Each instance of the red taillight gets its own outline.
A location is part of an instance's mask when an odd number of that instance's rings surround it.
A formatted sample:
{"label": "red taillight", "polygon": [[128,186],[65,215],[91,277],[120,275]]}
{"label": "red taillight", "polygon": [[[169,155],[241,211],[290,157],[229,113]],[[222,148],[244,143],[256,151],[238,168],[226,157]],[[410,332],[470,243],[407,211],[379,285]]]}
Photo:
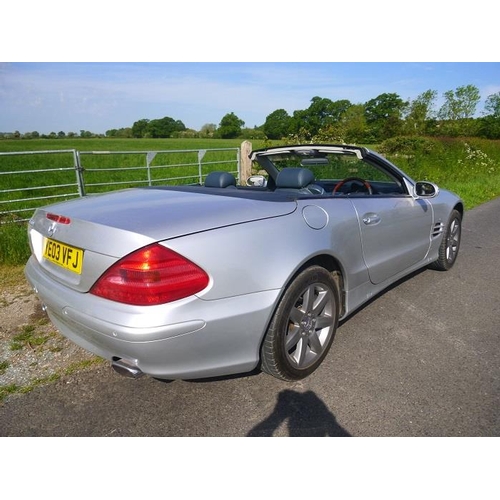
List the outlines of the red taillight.
{"label": "red taillight", "polygon": [[68,217],[55,214],[51,213],[47,213],[46,216],[47,219],[57,222],[61,224],[70,224],[72,220]]}
{"label": "red taillight", "polygon": [[154,244],[143,248],[123,258],[107,270],[99,279],[91,289],[89,293],[111,300],[133,305],[157,305],[173,301],[190,296],[203,290],[209,284],[209,277],[204,271],[192,262],[173,251],[158,244]]}

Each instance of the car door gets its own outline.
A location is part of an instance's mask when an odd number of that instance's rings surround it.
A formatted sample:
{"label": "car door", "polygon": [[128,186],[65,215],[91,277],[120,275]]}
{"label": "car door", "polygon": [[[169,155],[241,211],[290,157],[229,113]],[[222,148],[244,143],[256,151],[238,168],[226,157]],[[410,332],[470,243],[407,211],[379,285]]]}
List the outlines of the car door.
{"label": "car door", "polygon": [[430,245],[430,235],[433,218],[431,203],[422,199],[416,199],[407,195],[396,196],[367,196],[350,198],[357,214],[361,234],[363,255],[372,283],[378,284],[396,275],[423,260],[427,255]]}

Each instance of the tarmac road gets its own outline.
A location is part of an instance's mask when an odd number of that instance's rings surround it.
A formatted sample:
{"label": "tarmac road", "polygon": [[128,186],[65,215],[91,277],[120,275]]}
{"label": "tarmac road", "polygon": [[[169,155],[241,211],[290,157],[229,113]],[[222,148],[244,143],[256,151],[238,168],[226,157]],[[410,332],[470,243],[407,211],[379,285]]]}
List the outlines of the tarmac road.
{"label": "tarmac road", "polygon": [[261,373],[217,380],[164,382],[146,377],[136,380],[123,378],[107,367],[71,376],[23,395],[11,397],[0,406],[0,436],[500,436],[500,342],[499,338],[500,268],[500,198],[465,213],[461,250],[454,268],[446,273],[424,270],[403,281],[374,300],[341,325],[329,354],[319,370],[299,383],[284,383]]}

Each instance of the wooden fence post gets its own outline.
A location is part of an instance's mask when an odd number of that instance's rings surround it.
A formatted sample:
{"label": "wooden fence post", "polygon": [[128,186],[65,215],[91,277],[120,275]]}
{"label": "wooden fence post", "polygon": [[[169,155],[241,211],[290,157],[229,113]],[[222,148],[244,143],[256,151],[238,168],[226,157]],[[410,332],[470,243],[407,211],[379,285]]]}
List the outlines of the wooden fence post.
{"label": "wooden fence post", "polygon": [[240,153],[240,180],[239,178],[240,185],[246,185],[246,181],[251,175],[252,163],[249,156],[252,150],[252,143],[246,140],[241,144]]}

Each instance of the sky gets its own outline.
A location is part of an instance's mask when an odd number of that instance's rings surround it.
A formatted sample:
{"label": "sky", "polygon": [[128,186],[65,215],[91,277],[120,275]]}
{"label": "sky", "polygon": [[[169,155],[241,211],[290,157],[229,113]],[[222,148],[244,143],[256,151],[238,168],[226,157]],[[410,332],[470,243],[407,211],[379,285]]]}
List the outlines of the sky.
{"label": "sky", "polygon": [[354,104],[363,103],[383,93],[396,93],[404,100],[413,99],[426,90],[438,92],[437,109],[443,102],[443,93],[471,83],[478,88],[482,99],[477,109],[477,116],[481,115],[486,97],[500,91],[497,15],[492,13],[490,0],[478,0],[462,9],[453,0],[421,0],[417,3],[401,3],[390,0],[351,0],[347,7],[334,1],[310,0],[305,4],[294,3],[284,10],[283,3],[270,0],[254,0],[250,3],[229,3],[223,0],[158,3],[152,0],[143,0],[133,8],[116,8],[116,3],[99,0],[86,0],[84,6],[62,0],[25,0],[21,3],[9,2],[2,6],[2,29],[0,33],[0,105],[0,132],[79,132],[83,130],[99,133],[132,126],[136,120],[170,117],[197,131],[208,122],[218,125],[225,114],[233,112],[250,128],[262,125],[269,114],[278,109],[285,109],[288,113],[307,108],[314,96],[336,100],[347,99]]}
{"label": "sky", "polygon": [[396,93],[403,99],[413,99],[426,90],[438,91],[437,108],[443,103],[443,92],[471,84],[479,89],[482,100],[477,109],[477,115],[482,113],[485,98],[500,91],[500,63],[492,62],[428,62],[315,62],[143,62],[139,63],[119,62],[9,62],[0,64],[0,132],[77,132],[86,130],[96,133],[104,133],[108,130],[130,127],[139,119],[155,119],[167,116],[182,121],[187,128],[198,130],[207,123],[219,124],[225,113],[233,112],[250,128],[262,125],[270,113],[281,108],[292,114],[295,110],[306,109],[314,96],[336,100],[347,99],[354,104],[363,103],[383,93]]}

